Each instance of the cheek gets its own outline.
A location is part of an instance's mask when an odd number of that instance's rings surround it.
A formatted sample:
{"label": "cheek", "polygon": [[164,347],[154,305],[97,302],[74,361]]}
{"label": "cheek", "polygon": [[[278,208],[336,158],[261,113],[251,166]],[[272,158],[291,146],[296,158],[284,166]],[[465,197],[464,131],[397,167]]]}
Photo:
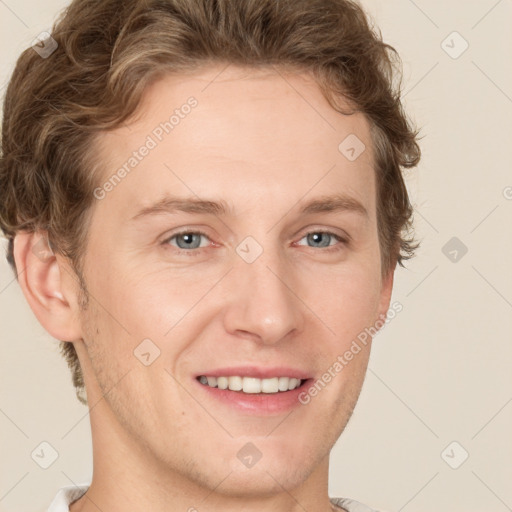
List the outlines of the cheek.
{"label": "cheek", "polygon": [[98,271],[94,273],[90,289],[91,295],[97,298],[98,305],[101,305],[99,313],[102,318],[102,323],[110,325],[112,330],[125,333],[121,337],[130,336],[134,341],[139,338],[151,337],[153,335],[163,335],[179,318],[181,310],[180,304],[186,305],[187,301],[185,295],[174,282],[172,286],[164,281],[165,277],[156,278],[139,274],[129,267],[119,264],[108,264],[105,272]]}
{"label": "cheek", "polygon": [[337,271],[324,272],[323,274],[312,274],[304,280],[302,286],[304,301],[324,323],[334,331],[337,339],[346,339],[358,334],[362,330],[374,322],[378,314],[378,310],[380,294],[380,277],[374,269],[356,265],[342,268]]}
{"label": "cheek", "polygon": [[[103,308],[99,308],[97,322],[102,344],[109,344],[116,355],[116,365],[125,371],[133,367],[138,370],[141,366],[136,357],[149,352],[152,368],[157,369],[166,366],[174,371],[173,363],[187,346],[191,339],[195,338],[211,317],[204,308],[205,302],[201,300],[218,279],[202,278],[198,281],[197,277],[168,271],[157,271],[141,276],[134,271],[126,272],[126,276],[111,274],[108,280],[100,284],[96,292],[101,299]],[[156,378],[154,372],[147,372],[144,377],[151,380]],[[111,359],[111,355],[105,353],[105,358]]]}
{"label": "cheek", "polygon": [[193,276],[168,271],[146,274],[142,278],[126,280],[122,286],[117,287],[116,295],[120,297],[124,296],[125,307],[120,313],[133,332],[146,337],[156,336],[160,338],[172,336],[172,331],[183,323],[193,321],[199,311],[198,306],[205,295],[218,279],[207,279],[202,274],[199,280],[197,275]]}

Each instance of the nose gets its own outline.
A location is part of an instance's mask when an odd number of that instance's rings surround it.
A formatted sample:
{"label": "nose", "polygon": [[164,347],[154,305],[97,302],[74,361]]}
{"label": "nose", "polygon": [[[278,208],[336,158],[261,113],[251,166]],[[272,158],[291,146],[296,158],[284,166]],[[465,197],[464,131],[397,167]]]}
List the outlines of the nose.
{"label": "nose", "polygon": [[227,332],[237,336],[255,340],[261,343],[269,345],[277,343],[295,331],[299,332],[303,329],[304,318],[303,303],[294,288],[298,288],[298,283],[294,280],[292,267],[277,256],[270,256],[266,250],[255,262],[248,263],[237,257],[234,268],[229,275],[229,290],[224,290],[230,299],[224,314],[224,326]]}

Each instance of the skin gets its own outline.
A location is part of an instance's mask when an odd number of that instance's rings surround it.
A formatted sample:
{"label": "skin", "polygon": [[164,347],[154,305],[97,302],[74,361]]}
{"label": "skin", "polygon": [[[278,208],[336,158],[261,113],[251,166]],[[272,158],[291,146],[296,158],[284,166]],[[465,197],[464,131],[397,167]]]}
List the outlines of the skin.
{"label": "skin", "polygon": [[[70,507],[72,512],[147,510],[162,511],[324,511],[331,510],[327,489],[330,450],[346,426],[361,389],[369,357],[370,343],[308,404],[283,414],[248,416],[201,394],[192,378],[207,369],[246,364],[265,366],[286,365],[301,369],[318,379],[350,346],[356,336],[388,311],[394,272],[382,273],[376,214],[376,191],[368,120],[361,114],[343,116],[331,108],[309,75],[213,65],[186,75],[164,77],[147,89],[137,118],[100,138],[96,149],[104,167],[102,184],[138,149],[156,126],[193,95],[199,103],[104,199],[97,200],[93,208],[83,275],[91,298],[85,312],[79,309],[79,286],[68,261],[58,254],[42,262],[30,249],[41,235],[20,232],[14,243],[17,268],[27,268],[18,279],[31,307],[45,329],[57,339],[73,340],[84,372],[92,427],[94,470],[90,491]],[[165,194],[225,201],[231,210],[226,216],[201,213],[167,212],[129,220],[144,206],[151,205]],[[367,215],[350,210],[299,215],[303,202],[335,193],[343,194],[363,204]],[[351,133],[365,143],[367,149],[352,163],[341,154],[337,146]],[[134,356],[134,349],[147,337],[160,349],[160,356],[147,367]],[[248,264],[234,249],[249,235],[264,249],[257,260]],[[204,231],[200,249],[183,249],[183,237],[165,241],[182,229]],[[245,467],[235,455],[249,441],[263,454],[252,468]],[[306,235],[326,231],[349,239],[347,244],[327,235],[319,242]]]}

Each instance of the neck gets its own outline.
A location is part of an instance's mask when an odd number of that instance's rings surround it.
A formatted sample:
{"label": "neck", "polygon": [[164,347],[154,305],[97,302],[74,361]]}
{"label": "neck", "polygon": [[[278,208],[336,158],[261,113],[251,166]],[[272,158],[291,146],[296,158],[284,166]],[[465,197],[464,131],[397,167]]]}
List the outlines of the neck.
{"label": "neck", "polygon": [[275,478],[268,466],[252,467],[249,472],[241,466],[234,469],[227,466],[224,474],[209,474],[206,468],[189,461],[163,461],[145,445],[122,428],[108,408],[105,400],[101,400],[91,412],[91,424],[93,436],[93,456],[94,464],[92,481],[88,491],[70,507],[70,512],[95,512],[102,510],[113,512],[127,512],[139,510],[150,510],[154,512],[166,512],[173,510],[196,512],[203,510],[210,512],[260,512],[264,510],[275,512],[324,512],[341,509],[332,506],[327,493],[329,458],[328,453],[314,469],[294,486],[284,485]]}

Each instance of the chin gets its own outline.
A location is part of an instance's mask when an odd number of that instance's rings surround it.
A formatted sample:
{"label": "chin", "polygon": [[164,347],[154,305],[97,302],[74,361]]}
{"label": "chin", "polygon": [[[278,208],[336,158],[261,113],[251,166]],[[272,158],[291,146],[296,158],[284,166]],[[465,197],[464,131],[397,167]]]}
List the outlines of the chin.
{"label": "chin", "polygon": [[283,488],[288,490],[295,488],[305,482],[324,457],[323,451],[320,446],[308,446],[303,442],[296,440],[291,443],[283,443],[283,439],[256,438],[252,441],[246,438],[242,443],[238,443],[242,448],[237,450],[237,454],[230,459],[229,467],[226,468],[225,474],[229,476],[221,486],[220,492],[234,496],[239,495],[249,499],[252,494],[255,498],[265,496],[271,496],[283,492]]}
{"label": "chin", "polygon": [[312,471],[312,468],[307,468],[298,463],[294,464],[289,461],[273,461],[265,465],[261,459],[257,465],[250,469],[246,468],[236,467],[229,475],[216,489],[217,493],[223,495],[246,500],[254,498],[255,499],[269,498],[282,493],[284,488],[288,491],[297,487],[307,480]]}

